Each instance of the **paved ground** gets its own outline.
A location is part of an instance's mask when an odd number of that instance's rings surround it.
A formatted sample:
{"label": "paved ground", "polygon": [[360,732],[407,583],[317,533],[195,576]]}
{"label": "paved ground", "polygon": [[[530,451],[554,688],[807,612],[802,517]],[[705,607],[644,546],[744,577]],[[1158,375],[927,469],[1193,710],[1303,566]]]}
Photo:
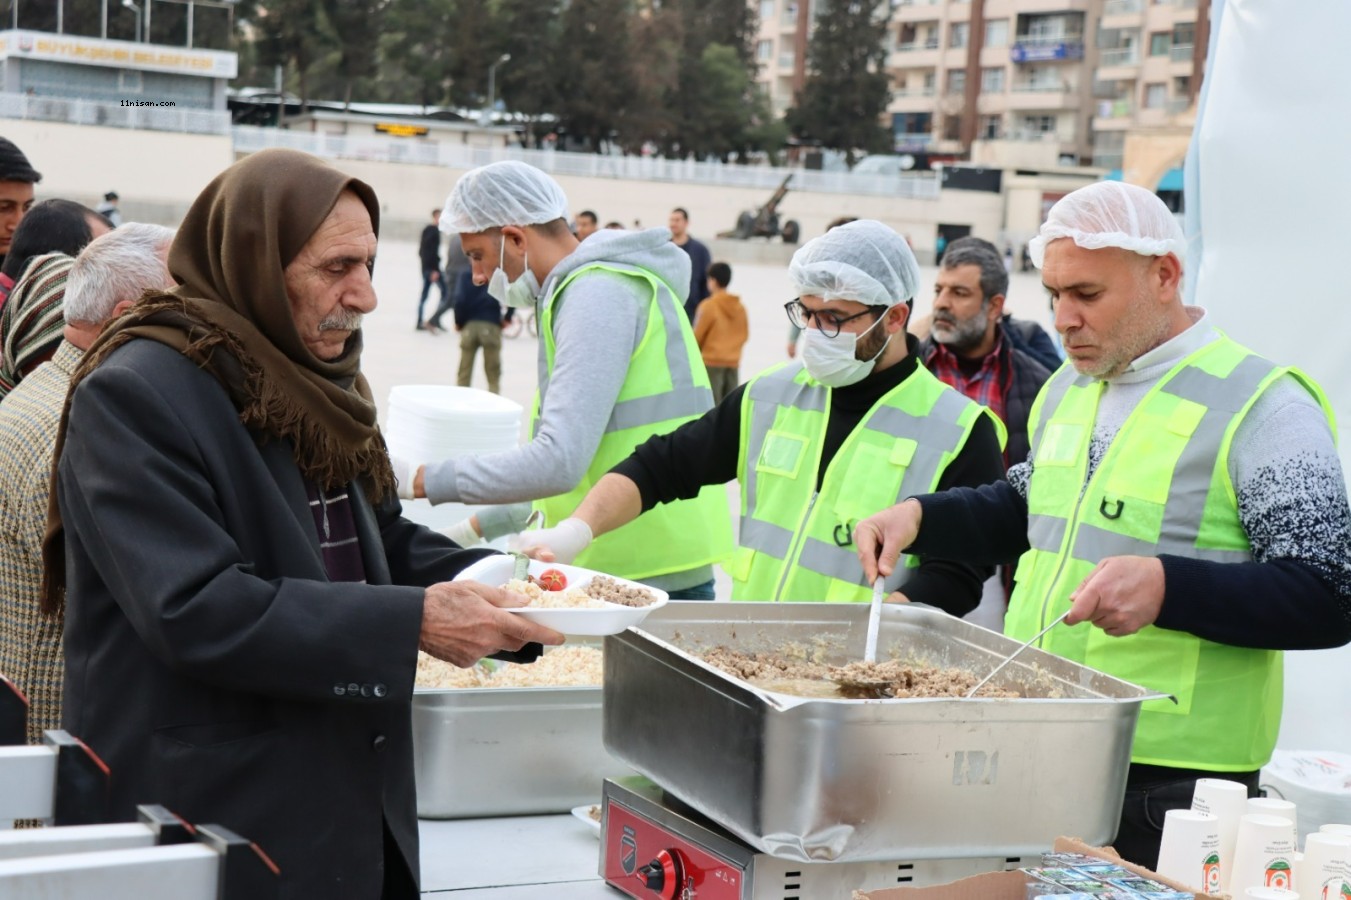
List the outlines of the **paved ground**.
{"label": "paved ground", "polygon": [[[414,330],[417,298],[422,285],[416,245],[410,242],[381,242],[374,281],[380,306],[366,321],[364,369],[379,404],[382,422],[386,414],[390,388],[402,384],[454,384],[460,352],[457,335],[452,331],[437,335]],[[781,306],[794,297],[785,266],[733,265],[732,291],[740,295],[748,311],[750,332],[740,371],[743,379],[785,358],[788,324]],[[519,338],[504,340],[502,394],[528,407],[536,387],[538,340],[523,332]],[[1020,317],[1033,318],[1049,327],[1049,312],[1039,279],[1035,273],[1013,275],[1008,308]],[[924,288],[916,302],[915,316],[925,315],[931,310],[933,267],[922,268]],[[442,509],[410,511],[415,519],[437,525],[446,524],[460,517],[456,511]],[[473,387],[487,389],[480,358],[474,374]],[[717,595],[722,599],[730,595],[730,582],[720,572]],[[729,507],[734,515],[738,504],[735,483],[728,489]],[[436,290],[428,297],[428,316],[435,307]],[[448,314],[444,324],[453,324]]]}

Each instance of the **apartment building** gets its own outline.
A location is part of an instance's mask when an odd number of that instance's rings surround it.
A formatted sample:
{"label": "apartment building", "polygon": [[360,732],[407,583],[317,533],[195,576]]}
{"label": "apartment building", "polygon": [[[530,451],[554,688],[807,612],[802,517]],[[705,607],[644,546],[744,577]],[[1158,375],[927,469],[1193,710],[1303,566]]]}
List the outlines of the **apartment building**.
{"label": "apartment building", "polygon": [[[1198,15],[1203,17],[1209,0],[900,0],[891,16],[887,62],[893,90],[886,114],[897,152],[923,150],[938,154],[969,155],[974,141],[1036,143],[1041,154],[1065,165],[1120,166],[1126,132],[1133,128],[1165,125],[1192,104],[1204,66],[1204,40],[1197,37]],[[759,83],[777,112],[786,109],[805,76],[806,35],[815,16],[814,0],[756,0],[760,17],[757,56],[761,64]]]}

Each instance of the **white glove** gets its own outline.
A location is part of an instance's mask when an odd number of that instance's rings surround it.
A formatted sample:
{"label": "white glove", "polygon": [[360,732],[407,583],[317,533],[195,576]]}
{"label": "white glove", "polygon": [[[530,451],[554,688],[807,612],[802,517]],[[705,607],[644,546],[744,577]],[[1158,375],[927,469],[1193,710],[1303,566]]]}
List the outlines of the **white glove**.
{"label": "white glove", "polygon": [[509,542],[510,548],[536,558],[535,553],[542,548],[553,552],[554,561],[565,564],[571,563],[593,540],[592,530],[586,522],[577,518],[567,518],[554,527],[525,532],[518,535]]}
{"label": "white glove", "polygon": [[390,461],[397,484],[397,496],[402,500],[414,500],[414,479],[419,468],[419,464],[391,455]]}
{"label": "white glove", "polygon": [[470,516],[447,528],[440,530],[440,533],[448,537],[461,547],[466,548],[472,547],[481,543],[482,537],[475,528],[473,522],[474,517]]}

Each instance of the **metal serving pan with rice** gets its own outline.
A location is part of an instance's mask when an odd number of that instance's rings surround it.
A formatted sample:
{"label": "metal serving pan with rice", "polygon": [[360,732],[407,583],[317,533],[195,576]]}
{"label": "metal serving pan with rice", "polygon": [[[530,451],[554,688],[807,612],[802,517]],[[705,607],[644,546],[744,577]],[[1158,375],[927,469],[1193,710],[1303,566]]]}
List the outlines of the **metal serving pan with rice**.
{"label": "metal serving pan with rice", "polygon": [[[1169,702],[1157,693],[1033,648],[1018,657],[992,683],[1021,693],[1014,699],[812,699],[757,687],[704,663],[699,654],[719,645],[750,652],[805,648],[826,662],[842,664],[862,658],[868,614],[867,604],[671,603],[642,624],[605,640],[603,741],[610,754],[761,852],[806,862],[1020,856],[1044,850],[1059,835],[1074,834],[1093,844],[1111,840],[1119,817],[1133,733],[1142,701]],[[889,605],[883,610],[878,659],[901,659],[921,665],[967,669],[982,676],[1018,646],[1018,641],[923,606]]]}
{"label": "metal serving pan with rice", "polygon": [[[590,686],[415,688],[412,707],[414,755],[418,816],[425,818],[460,818],[569,812],[575,806],[597,802],[604,779],[632,774],[631,769],[611,758],[601,742],[602,689],[598,684]],[[567,646],[600,646],[571,640]]]}

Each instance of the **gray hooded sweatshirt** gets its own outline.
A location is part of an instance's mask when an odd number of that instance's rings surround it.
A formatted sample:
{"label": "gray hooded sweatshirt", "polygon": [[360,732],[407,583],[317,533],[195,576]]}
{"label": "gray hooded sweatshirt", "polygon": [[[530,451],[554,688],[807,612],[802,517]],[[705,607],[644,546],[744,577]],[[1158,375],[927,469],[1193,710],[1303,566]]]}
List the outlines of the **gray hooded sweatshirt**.
{"label": "gray hooded sweatshirt", "polygon": [[[424,486],[431,503],[500,504],[541,499],[570,491],[580,483],[594,457],[627,374],[629,361],[646,328],[650,296],[646,285],[633,278],[595,270],[576,278],[554,302],[555,368],[548,377],[544,338],[540,339],[538,365],[539,383],[549,380],[536,432],[528,443],[505,451],[427,464]],[[555,266],[545,280],[535,310],[570,273],[592,263],[613,262],[643,267],[663,279],[682,304],[687,299],[691,265],[689,256],[673,243],[666,227],[637,231],[599,230]],[[711,580],[712,566],[645,580],[662,590],[675,590]]]}

